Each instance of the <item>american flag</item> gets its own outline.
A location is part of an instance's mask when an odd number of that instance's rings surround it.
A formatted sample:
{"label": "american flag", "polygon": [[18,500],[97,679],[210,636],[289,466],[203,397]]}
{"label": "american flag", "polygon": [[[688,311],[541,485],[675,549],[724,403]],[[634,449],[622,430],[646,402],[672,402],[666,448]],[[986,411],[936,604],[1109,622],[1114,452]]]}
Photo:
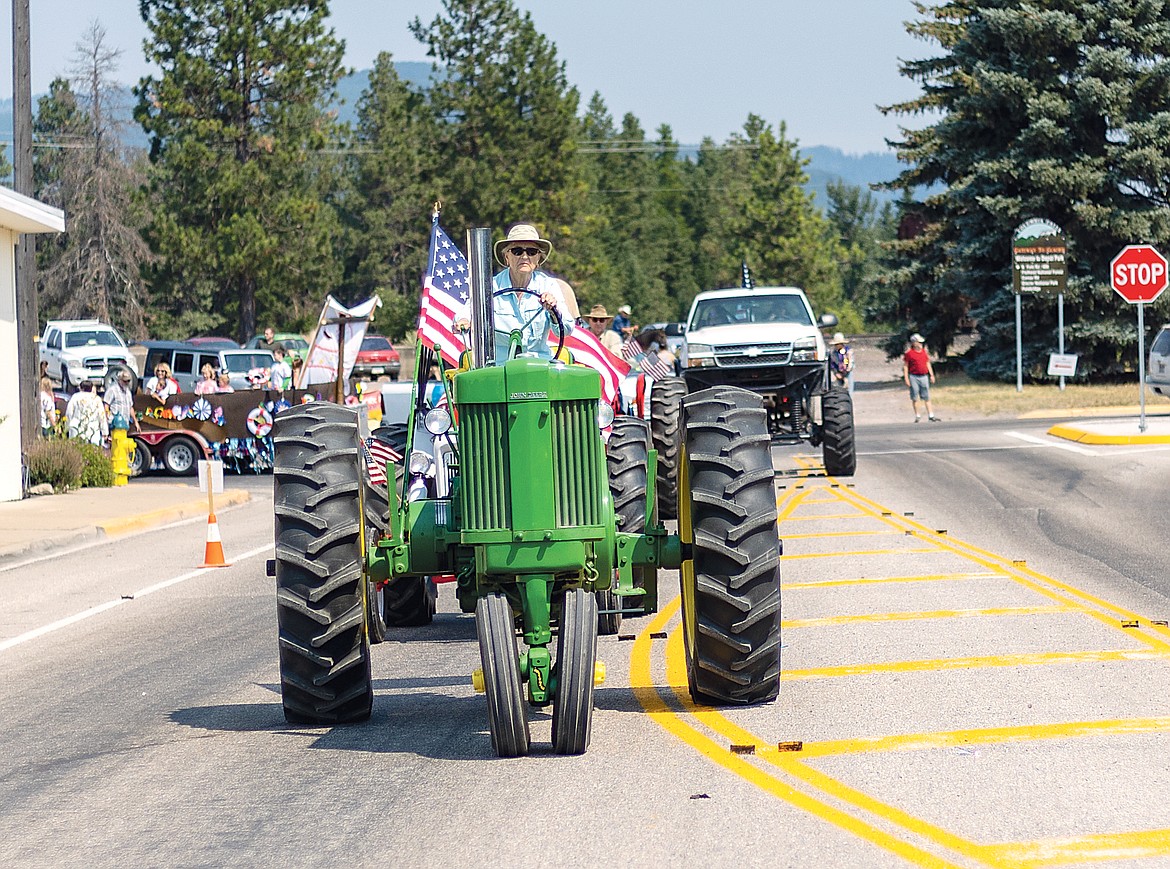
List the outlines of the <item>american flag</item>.
{"label": "american flag", "polygon": [[402,456],[388,444],[375,437],[368,437],[361,444],[363,456],[365,460],[368,476],[371,483],[377,485],[387,485],[387,480],[386,466],[388,461],[397,462],[402,461]]}
{"label": "american flag", "polygon": [[466,259],[439,225],[437,211],[433,218],[428,265],[424,277],[418,334],[426,346],[438,345],[441,356],[450,365],[458,365],[460,355],[465,348],[463,341],[454,333],[453,326],[456,313],[464,307],[470,295],[469,270]]}
{"label": "american flag", "polygon": [[630,338],[621,347],[622,355],[633,364],[638,364],[645,374],[655,380],[660,380],[674,376],[674,369],[656,354],[652,354],[645,351],[636,339]]}
{"label": "american flag", "polygon": [[[604,348],[597,337],[589,329],[577,328],[566,322],[565,326],[566,332],[563,346],[573,354],[574,360],[597,370],[601,376],[601,390],[603,403],[612,405],[618,394],[620,382],[630,372],[630,365]],[[548,337],[550,345],[555,352],[558,337],[555,332]]]}

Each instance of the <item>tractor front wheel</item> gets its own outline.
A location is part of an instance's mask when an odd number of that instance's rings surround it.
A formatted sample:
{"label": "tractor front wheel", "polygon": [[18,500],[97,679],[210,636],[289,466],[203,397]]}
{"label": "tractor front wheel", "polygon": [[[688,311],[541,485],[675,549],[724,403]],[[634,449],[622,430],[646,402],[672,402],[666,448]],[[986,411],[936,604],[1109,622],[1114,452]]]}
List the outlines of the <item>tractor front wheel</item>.
{"label": "tractor front wheel", "polygon": [[554,751],[559,754],[583,754],[590,740],[593,710],[594,676],[598,627],[597,602],[596,597],[581,589],[571,589],[566,592],[562,606],[557,644],[557,659],[558,677],[552,723],[552,736]]}
{"label": "tractor front wheel", "polygon": [[767,415],[759,395],[733,387],[718,387],[693,394],[685,400],[686,446],[681,526],[691,528],[692,559],[683,564],[685,650],[691,698],[704,704],[746,704],[772,700],[778,695],[780,678],[780,547]]}
{"label": "tractor front wheel", "polygon": [[477,603],[475,615],[484,685],[487,698],[489,726],[493,748],[499,757],[514,757],[528,755],[530,743],[529,728],[524,700],[512,609],[504,594],[496,593],[482,598]]}
{"label": "tractor front wheel", "polygon": [[273,433],[275,453],[274,480],[277,607],[282,702],[288,723],[322,725],[368,720],[373,697],[369,644],[366,629],[366,593],[361,551],[360,476],[358,461],[356,413],[347,408],[321,401],[287,409],[276,416]]}

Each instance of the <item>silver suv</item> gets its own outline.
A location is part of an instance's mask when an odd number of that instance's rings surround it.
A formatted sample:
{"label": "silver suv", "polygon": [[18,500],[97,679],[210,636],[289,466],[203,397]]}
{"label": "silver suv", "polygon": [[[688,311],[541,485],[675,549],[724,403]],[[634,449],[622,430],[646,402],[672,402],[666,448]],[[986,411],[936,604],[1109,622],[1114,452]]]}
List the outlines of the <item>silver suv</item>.
{"label": "silver suv", "polygon": [[64,392],[73,391],[82,381],[103,382],[110,368],[125,365],[138,376],[139,372],[134,357],[121,336],[114,328],[95,319],[85,320],[49,320],[39,342],[40,361],[47,363],[48,377],[59,382]]}
{"label": "silver suv", "polygon": [[1165,325],[1158,332],[1150,348],[1147,370],[1147,383],[1154,392],[1160,395],[1170,396],[1170,325]]}

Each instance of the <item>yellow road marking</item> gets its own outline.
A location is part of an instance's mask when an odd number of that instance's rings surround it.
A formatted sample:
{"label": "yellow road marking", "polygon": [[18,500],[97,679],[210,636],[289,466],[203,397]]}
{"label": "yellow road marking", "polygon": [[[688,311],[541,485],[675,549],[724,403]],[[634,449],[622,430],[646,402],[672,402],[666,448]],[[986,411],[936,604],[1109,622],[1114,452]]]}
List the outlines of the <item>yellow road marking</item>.
{"label": "yellow road marking", "polygon": [[[766,772],[743,758],[730,752],[684,720],[682,714],[670,709],[654,686],[651,671],[651,652],[650,633],[660,631],[679,610],[679,599],[675,598],[636,638],[631,658],[631,686],[641,705],[656,723],[709,759],[765,791],[784,800],[794,806],[920,866],[957,869],[957,865],[900,839],[884,830],[803,792]],[[681,658],[681,629],[676,629],[678,655],[668,655],[668,662],[675,657]],[[687,688],[671,685],[672,691],[681,699]],[[677,680],[679,676],[676,667],[668,676],[668,682]],[[688,696],[684,702],[694,711]],[[684,664],[682,683],[686,681]]]}
{"label": "yellow road marking", "polygon": [[823,553],[786,554],[782,556],[785,561],[866,556],[889,555],[899,556],[910,554],[938,554],[938,547],[922,548],[887,549],[879,550],[859,550]]}
{"label": "yellow road marking", "polygon": [[845,514],[822,514],[802,516],[788,516],[784,518],[783,522],[796,522],[866,518],[871,518],[868,513],[860,512]]}
{"label": "yellow road marking", "polygon": [[1099,650],[1046,653],[1029,653],[906,661],[898,661],[793,670],[782,672],[782,680],[791,681],[906,672],[1063,664],[1128,660],[1149,660],[1170,658],[1170,653],[1149,649]]}
{"label": "yellow road marking", "polygon": [[871,578],[861,578],[785,583],[781,586],[782,590],[875,584],[947,581],[956,581],[972,579],[998,578],[1008,580],[1014,579],[1001,572],[980,572],[978,573],[961,573],[931,574],[916,576],[902,576]]}
{"label": "yellow road marking", "polygon": [[1047,606],[1017,607],[895,612],[839,616],[786,620],[781,623],[781,628],[799,628],[832,626],[861,623],[924,620],[987,616],[1018,616],[1061,613],[1083,613],[1082,607],[1061,605],[1049,605]]}
{"label": "yellow road marking", "polygon": [[1116,833],[1054,839],[1022,843],[1008,843],[985,846],[985,850],[1003,864],[1015,867],[1040,867],[1077,862],[1133,860],[1150,857],[1170,855],[1170,829]]}
{"label": "yellow road marking", "polygon": [[784,534],[783,539],[787,541],[797,539],[820,539],[850,537],[887,535],[885,536],[901,536],[898,532],[891,530],[863,530],[861,531],[826,533]]}

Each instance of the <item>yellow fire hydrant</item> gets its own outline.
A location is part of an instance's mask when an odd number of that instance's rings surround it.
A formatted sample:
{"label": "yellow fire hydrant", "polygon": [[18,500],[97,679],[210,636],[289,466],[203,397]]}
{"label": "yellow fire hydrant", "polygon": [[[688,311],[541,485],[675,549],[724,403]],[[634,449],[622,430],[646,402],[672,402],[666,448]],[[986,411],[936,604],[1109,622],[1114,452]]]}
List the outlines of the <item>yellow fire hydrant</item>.
{"label": "yellow fire hydrant", "polygon": [[111,424],[111,448],[113,469],[115,476],[115,486],[123,486],[128,484],[135,453],[136,446],[134,441],[127,433],[128,423],[124,416],[116,413]]}

